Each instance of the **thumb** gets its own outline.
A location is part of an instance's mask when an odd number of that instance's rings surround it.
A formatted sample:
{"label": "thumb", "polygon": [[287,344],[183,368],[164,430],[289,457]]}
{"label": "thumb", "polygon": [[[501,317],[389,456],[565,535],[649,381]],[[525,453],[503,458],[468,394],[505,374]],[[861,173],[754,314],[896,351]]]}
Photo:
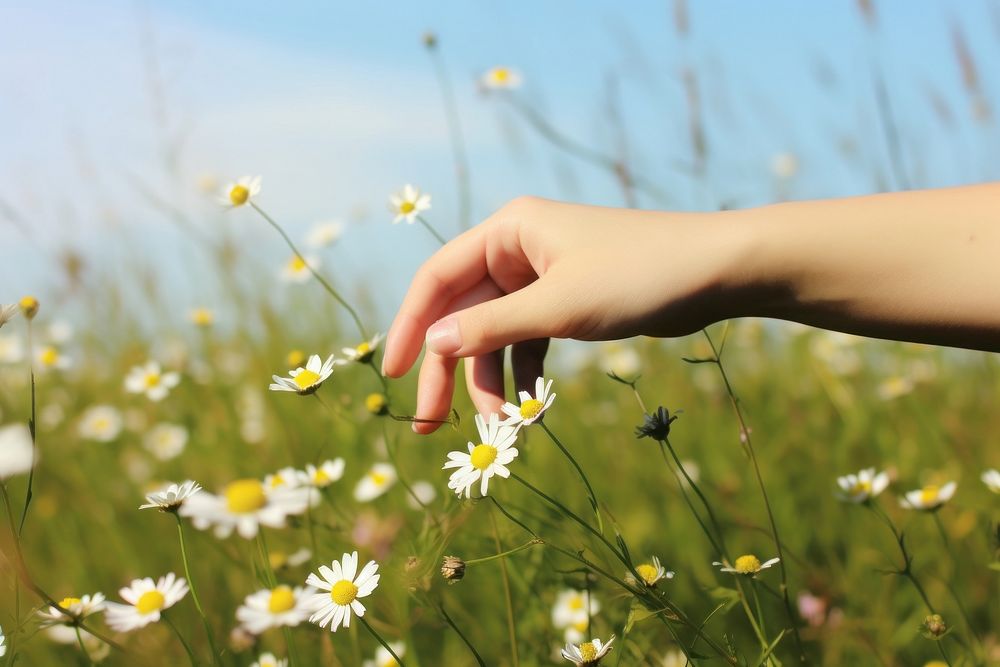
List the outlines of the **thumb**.
{"label": "thumb", "polygon": [[544,306],[546,290],[539,279],[523,288],[501,297],[489,300],[453,313],[439,320],[429,327],[426,334],[426,344],[429,351],[445,357],[466,357],[486,354],[520,341],[549,337],[552,323],[546,313],[550,310]]}

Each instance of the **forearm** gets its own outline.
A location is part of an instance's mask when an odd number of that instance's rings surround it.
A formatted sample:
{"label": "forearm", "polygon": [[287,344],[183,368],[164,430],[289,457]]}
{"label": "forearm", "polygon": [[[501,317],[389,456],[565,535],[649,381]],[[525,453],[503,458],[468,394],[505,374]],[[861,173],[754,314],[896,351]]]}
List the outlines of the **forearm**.
{"label": "forearm", "polygon": [[959,188],[890,194],[815,202],[789,203],[731,213],[746,233],[744,250],[733,272],[734,293],[753,292],[752,298],[736,298],[731,306],[735,314],[782,318],[831,329],[873,336],[995,351],[1000,351],[1000,183]]}

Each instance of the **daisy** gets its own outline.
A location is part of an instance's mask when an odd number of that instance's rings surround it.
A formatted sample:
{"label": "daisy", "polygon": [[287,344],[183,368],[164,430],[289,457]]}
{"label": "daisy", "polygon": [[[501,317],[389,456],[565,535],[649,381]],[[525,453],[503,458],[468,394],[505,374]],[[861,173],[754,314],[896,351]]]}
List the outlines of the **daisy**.
{"label": "daisy", "polygon": [[854,503],[864,503],[877,496],[889,485],[889,475],[885,472],[875,473],[875,468],[868,468],[854,474],[838,477],[837,482],[841,490],[838,496],[841,500]]}
{"label": "daisy", "polygon": [[273,570],[278,571],[287,568],[300,566],[312,559],[312,552],[306,548],[302,548],[290,554],[280,551],[271,551],[269,554],[269,561]]}
{"label": "daisy", "polygon": [[161,490],[146,495],[147,504],[139,505],[139,509],[155,508],[163,512],[175,512],[191,497],[203,489],[198,483],[188,479],[180,485],[172,484]]}
{"label": "daisy", "polygon": [[122,430],[123,420],[119,411],[110,405],[96,405],[88,408],[82,415],[78,429],[80,436],[86,439],[102,442],[110,442],[116,439]]}
{"label": "daisy", "polygon": [[388,414],[389,406],[388,397],[384,394],[378,392],[374,392],[366,396],[365,401],[365,407],[370,414],[377,416],[383,416]]}
{"label": "daisy", "polygon": [[[653,556],[650,563],[644,563],[636,566],[635,569],[644,584],[649,587],[655,587],[658,582],[664,579],[672,579],[675,575],[674,571],[669,571],[664,568],[657,556]],[[630,576],[626,577],[634,582],[634,576]]]}
{"label": "daisy", "polygon": [[420,190],[407,183],[401,192],[394,194],[390,197],[390,211],[395,214],[393,225],[405,220],[406,224],[413,224],[421,213],[431,208],[430,201],[432,197],[428,194],[421,194]]}
{"label": "daisy", "polygon": [[163,422],[155,425],[147,432],[143,439],[143,445],[149,451],[160,461],[167,461],[180,455],[183,451],[188,440],[188,431],[183,425]]}
{"label": "daisy", "polygon": [[301,256],[296,254],[289,259],[282,269],[280,273],[282,280],[289,283],[299,284],[304,283],[310,280],[312,272],[318,270],[320,263],[319,259],[313,256]]}
{"label": "daisy", "polygon": [[509,417],[504,424],[527,426],[540,419],[542,415],[551,405],[556,397],[555,393],[549,394],[553,380],[546,382],[543,377],[537,377],[535,385],[535,397],[526,391],[519,391],[520,407],[510,402],[505,403],[500,410]]}
{"label": "daisy", "polygon": [[224,205],[234,208],[242,206],[248,203],[260,192],[261,182],[261,176],[244,176],[234,183],[230,183],[226,185],[220,194],[219,198],[219,202]]}
{"label": "daisy", "polygon": [[568,643],[561,653],[562,657],[574,663],[577,667],[597,665],[604,656],[611,650],[615,635],[612,634],[607,643],[602,643],[602,640],[596,638],[589,642],[582,643],[578,645]]}
{"label": "daisy", "polygon": [[316,591],[308,587],[290,587],[283,584],[271,589],[264,589],[247,596],[236,612],[236,618],[248,632],[258,635],[271,628],[284,626],[295,627],[308,618],[312,611],[308,605],[310,598]]}
{"label": "daisy", "polygon": [[735,562],[735,565],[731,567],[725,562],[713,562],[713,565],[719,567],[722,572],[752,576],[755,576],[763,570],[771,567],[779,562],[780,558],[776,557],[762,563],[755,555],[749,554],[738,557]]}
{"label": "daisy", "polygon": [[1000,494],[1000,472],[996,469],[989,469],[982,473],[981,479],[991,492]]}
{"label": "daisy", "polygon": [[940,486],[930,485],[906,493],[904,498],[900,500],[900,505],[905,508],[926,511],[934,511],[938,509],[951,499],[957,489],[957,483],[953,481]]}
{"label": "daisy", "polygon": [[19,310],[18,304],[0,304],[0,329],[8,322],[16,316]]}
{"label": "daisy", "polygon": [[555,628],[560,629],[573,625],[581,619],[585,621],[588,617],[598,613],[601,607],[598,601],[589,596],[588,592],[572,589],[565,589],[558,594],[552,610],[552,623]]}
{"label": "daisy", "polygon": [[287,667],[288,664],[288,660],[283,658],[281,659],[276,658],[273,653],[264,653],[259,656],[258,660],[252,663],[250,667]]}
{"label": "daisy", "polygon": [[339,562],[334,560],[329,568],[324,565],[319,568],[320,577],[311,572],[305,583],[322,591],[311,596],[312,607],[317,611],[308,619],[322,628],[329,624],[331,631],[335,632],[340,627],[349,628],[352,611],[360,617],[364,616],[366,609],[359,599],[369,596],[376,588],[380,577],[377,573],[378,565],[374,560],[368,562],[361,571],[357,573],[358,555],[356,551],[350,554],[345,553]]}
{"label": "daisy", "polygon": [[307,464],[304,471],[298,471],[298,476],[301,484],[315,487],[316,488],[324,488],[341,479],[343,475],[345,466],[345,460],[339,457],[332,460],[328,460],[324,462],[318,467],[312,464]]}
{"label": "daisy", "polygon": [[433,484],[425,480],[414,481],[410,486],[411,493],[407,494],[407,503],[410,508],[417,511],[423,510],[435,500],[437,496],[437,492]]}
{"label": "daisy", "polygon": [[77,634],[78,630],[90,662],[94,664],[101,662],[110,654],[110,645],[90,633],[81,627],[75,627],[70,625],[56,624],[45,629],[45,634],[51,641],[61,644],[75,646],[79,649],[79,641]]}
{"label": "daisy", "polygon": [[464,493],[467,498],[471,497],[471,486],[480,481],[480,495],[487,495],[489,479],[495,475],[507,478],[510,473],[506,465],[512,462],[518,455],[518,450],[512,446],[516,442],[517,428],[499,422],[499,415],[492,413],[487,421],[478,413],[475,418],[481,441],[478,445],[468,441],[468,453],[456,451],[450,452],[442,469],[459,468],[450,475],[448,486],[460,496]]}
{"label": "daisy", "polygon": [[35,354],[36,360],[42,369],[66,370],[72,366],[72,359],[62,354],[58,347],[51,345],[44,345],[36,349]]}
{"label": "daisy", "polygon": [[105,596],[101,593],[95,593],[91,595],[84,595],[80,598],[72,597],[67,597],[60,601],[57,606],[51,606],[46,610],[41,610],[37,612],[44,627],[55,624],[74,624],[78,621],[86,618],[92,614],[104,610],[105,606]]}
{"label": "daisy", "polygon": [[202,328],[209,328],[214,322],[214,314],[212,310],[206,307],[198,307],[189,311],[188,318],[195,325]]}
{"label": "daisy", "polygon": [[163,400],[168,394],[170,389],[178,385],[180,378],[177,372],[169,372],[163,373],[159,363],[155,361],[148,361],[145,365],[135,366],[130,370],[125,379],[125,388],[129,393],[144,394],[151,400],[155,402]]}
{"label": "daisy", "polygon": [[342,236],[344,229],[343,223],[336,221],[330,222],[318,223],[311,228],[306,240],[306,244],[311,247],[317,249],[327,247],[335,243]]}
{"label": "daisy", "polygon": [[31,470],[34,456],[32,436],[27,425],[20,423],[15,423],[0,427],[0,480],[4,480],[14,475],[23,474]]}
{"label": "daisy", "polygon": [[313,394],[331,375],[335,366],[347,363],[342,360],[335,360],[333,355],[329,356],[324,363],[319,356],[314,354],[309,357],[305,367],[299,367],[288,372],[290,377],[272,376],[274,382],[269,385],[269,389],[273,391],[288,391],[295,392],[301,395]]}
{"label": "daisy", "polygon": [[[363,661],[362,667],[397,667],[399,663],[386,648],[381,646],[377,648],[374,659]],[[394,642],[389,645],[395,655],[401,658],[405,656],[405,644],[402,642]]]}
{"label": "daisy", "polygon": [[301,472],[292,467],[285,467],[273,474],[266,474],[263,483],[265,493],[298,488],[301,486]]}
{"label": "daisy", "polygon": [[227,485],[220,496],[203,492],[189,498],[180,508],[180,515],[191,518],[194,526],[201,530],[214,526],[214,534],[221,539],[230,536],[234,530],[245,539],[255,538],[261,525],[274,528],[284,527],[287,516],[300,514],[306,510],[308,503],[308,489],[278,489],[267,492],[263,484],[257,479],[248,478],[234,481]]}
{"label": "daisy", "polygon": [[493,90],[508,89],[515,89],[521,86],[522,82],[522,76],[518,71],[506,66],[495,66],[486,71],[480,78],[480,82],[485,88]]}
{"label": "daisy", "polygon": [[398,476],[394,467],[388,463],[375,463],[369,471],[359,480],[354,489],[353,496],[357,502],[368,502],[382,495],[396,483]]}
{"label": "daisy", "polygon": [[23,315],[30,321],[36,316],[40,307],[40,302],[34,297],[29,295],[21,298],[18,304]]}
{"label": "daisy", "polygon": [[128,632],[145,626],[150,623],[159,621],[162,611],[171,607],[183,598],[188,593],[188,586],[184,578],[177,578],[172,571],[155,582],[150,578],[134,579],[129,586],[120,589],[119,594],[128,604],[108,602],[106,606],[105,618],[109,627],[118,632]]}
{"label": "daisy", "polygon": [[383,338],[383,334],[377,333],[368,341],[364,341],[352,348],[348,347],[342,348],[342,352],[348,360],[360,363],[367,363],[371,360]]}

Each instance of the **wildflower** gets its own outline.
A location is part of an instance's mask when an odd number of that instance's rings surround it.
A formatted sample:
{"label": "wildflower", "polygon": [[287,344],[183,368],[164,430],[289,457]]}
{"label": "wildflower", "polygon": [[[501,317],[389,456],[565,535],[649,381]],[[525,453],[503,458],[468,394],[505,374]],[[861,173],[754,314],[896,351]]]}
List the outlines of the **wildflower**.
{"label": "wildflower", "polygon": [[[361,667],[396,667],[400,664],[385,647],[379,646],[377,649],[373,660],[364,660]],[[390,644],[391,649],[398,657],[402,658],[405,654],[405,644],[402,642],[395,642]]]}
{"label": "wildflower", "polygon": [[677,414],[670,415],[668,410],[660,405],[654,413],[644,415],[644,423],[635,429],[636,437],[640,439],[646,437],[659,441],[664,441],[669,435],[672,422],[677,419]]}
{"label": "wildflower", "polygon": [[615,342],[603,344],[599,350],[599,364],[601,368],[614,373],[622,378],[634,377],[641,369],[641,359],[634,347]]}
{"label": "wildflower", "polygon": [[325,461],[318,467],[312,464],[307,464],[304,471],[299,471],[298,475],[302,484],[312,486],[316,488],[324,488],[337,481],[342,478],[345,466],[345,460],[339,457],[333,460],[329,460]]}
{"label": "wildflower", "polygon": [[80,597],[67,597],[61,600],[57,606],[51,606],[46,610],[41,610],[37,612],[44,627],[56,624],[74,624],[78,621],[84,619],[93,614],[105,610],[105,596],[99,592],[92,595],[84,595]]}
{"label": "wildflower", "polygon": [[375,463],[369,471],[359,480],[354,489],[353,496],[357,502],[368,502],[384,494],[397,480],[397,472],[391,464],[385,463]]}
{"label": "wildflower", "polygon": [[296,368],[305,363],[307,358],[304,352],[298,349],[294,349],[289,351],[286,357],[286,363],[291,368]]}
{"label": "wildflower", "polygon": [[922,627],[924,631],[924,637],[931,639],[938,639],[945,635],[948,631],[948,627],[940,614],[931,614],[925,618]]}
{"label": "wildflower", "polygon": [[0,480],[5,480],[12,476],[29,472],[32,468],[34,454],[32,437],[27,425],[20,423],[15,423],[0,427]]}
{"label": "wildflower", "polygon": [[315,589],[308,587],[298,587],[292,588],[286,585],[279,585],[272,589],[264,589],[248,595],[236,612],[236,617],[247,631],[258,635],[271,628],[284,626],[295,627],[308,618],[312,612],[308,604],[311,595],[315,594]]}
{"label": "wildflower", "polygon": [[377,587],[380,576],[377,572],[378,566],[375,561],[369,561],[358,574],[358,555],[356,551],[350,554],[343,554],[341,561],[334,560],[329,568],[324,565],[319,567],[319,576],[311,572],[306,583],[322,591],[311,596],[312,606],[316,611],[308,620],[322,627],[329,625],[331,631],[335,632],[340,627],[349,628],[352,611],[360,617],[364,616],[366,609],[359,599],[369,596]]}
{"label": "wildflower", "polygon": [[8,322],[16,316],[19,311],[19,308],[18,304],[0,304],[0,329]]}
{"label": "wildflower", "polygon": [[920,489],[912,491],[906,493],[904,498],[900,500],[900,505],[905,508],[926,511],[935,511],[949,501],[954,494],[957,486],[953,480],[941,486],[933,485],[927,485]]}
{"label": "wildflower", "polygon": [[129,604],[107,602],[105,615],[108,626],[119,632],[126,632],[146,626],[150,623],[159,621],[162,611],[171,607],[183,598],[188,593],[188,586],[184,578],[177,578],[172,571],[155,582],[150,578],[138,579],[133,580],[130,585],[121,589],[118,594]]}
{"label": "wildflower", "polygon": [[312,272],[318,270],[320,263],[318,258],[311,256],[303,256],[296,254],[290,258],[283,268],[280,274],[281,278],[286,282],[299,284],[307,282],[310,279]]}
{"label": "wildflower", "polygon": [[893,376],[882,381],[877,388],[877,394],[883,400],[891,400],[910,393],[914,388],[914,382],[909,378],[901,376]]}
{"label": "wildflower", "polygon": [[312,552],[306,548],[302,548],[290,554],[287,554],[281,551],[271,551],[269,554],[269,561],[272,569],[276,571],[291,567],[296,567],[309,561],[312,557]]}
{"label": "wildflower", "polygon": [[149,451],[160,461],[166,461],[178,456],[183,452],[189,437],[187,429],[179,424],[163,422],[155,425],[147,432],[143,439],[143,445]]}
{"label": "wildflower", "polygon": [[558,594],[552,609],[552,623],[555,628],[565,630],[566,641],[573,643],[578,643],[584,639],[584,633],[589,627],[589,619],[600,611],[601,607],[600,603],[587,592],[573,589],[565,589]]}
{"label": "wildflower", "polygon": [[416,188],[407,183],[401,192],[394,194],[390,197],[390,211],[396,214],[392,224],[404,221],[408,224],[413,224],[421,213],[431,208],[430,202],[431,198],[429,194],[423,194]]}
{"label": "wildflower", "polygon": [[382,333],[377,333],[368,341],[363,341],[355,347],[348,347],[342,348],[342,352],[349,361],[354,361],[360,363],[367,363],[371,360],[383,338]]}
{"label": "wildflower", "polygon": [[265,475],[263,485],[265,493],[270,493],[277,490],[288,489],[292,489],[300,487],[301,476],[299,471],[292,467],[285,467],[275,473]]}
{"label": "wildflower", "polygon": [[527,426],[540,419],[542,415],[552,404],[557,395],[549,393],[552,385],[552,380],[545,382],[544,378],[538,377],[535,384],[535,394],[534,398],[529,392],[523,391],[519,392],[520,407],[508,402],[501,407],[502,412],[509,416],[504,424]]}
{"label": "wildflower", "polygon": [[382,393],[374,392],[365,397],[365,406],[369,413],[376,416],[383,416],[388,413],[388,398]]}
{"label": "wildflower", "polygon": [[219,199],[220,203],[233,208],[239,207],[251,202],[252,198],[259,194],[261,185],[261,176],[256,176],[252,177],[248,176],[244,176],[234,183],[227,184],[220,195]]}
{"label": "wildflower", "polygon": [[73,327],[67,322],[59,320],[49,324],[45,333],[48,340],[53,343],[60,345],[64,345],[72,340],[73,334]]}
{"label": "wildflower", "polygon": [[65,370],[72,366],[72,358],[65,356],[55,345],[44,345],[37,348],[35,352],[35,357],[41,368],[46,369]]}
{"label": "wildflower", "polygon": [[250,478],[236,480],[227,485],[220,496],[203,492],[188,499],[180,508],[180,516],[191,517],[194,527],[203,530],[213,525],[215,535],[220,538],[228,537],[234,530],[245,539],[252,539],[257,535],[260,525],[276,528],[285,526],[286,516],[300,514],[305,511],[308,504],[308,489],[279,489],[268,492],[259,480]]}
{"label": "wildflower", "polygon": [[257,661],[253,662],[250,667],[287,667],[288,664],[288,660],[283,658],[279,659],[273,654],[268,652],[260,655]]}
{"label": "wildflower", "polygon": [[195,325],[202,328],[209,328],[214,322],[214,314],[212,310],[206,307],[199,307],[192,309],[189,313],[189,320]]}
{"label": "wildflower", "polygon": [[[636,566],[635,571],[641,578],[643,583],[650,588],[655,587],[660,580],[667,579],[672,579],[675,575],[674,571],[669,571],[664,568],[657,556],[653,556],[651,563],[644,563]],[[634,582],[634,576],[629,575],[627,578]]]}
{"label": "wildflower", "polygon": [[611,650],[615,635],[612,634],[606,644],[596,638],[588,642],[577,644],[568,643],[561,653],[562,657],[572,662],[578,667],[597,665],[604,656]]}
{"label": "wildflower", "polygon": [[762,563],[754,554],[748,554],[737,557],[734,566],[730,567],[726,562],[713,562],[713,565],[719,567],[722,572],[744,575],[754,577],[763,570],[771,567],[780,562],[780,558],[776,557],[768,560]]}
{"label": "wildflower", "polygon": [[76,633],[79,632],[90,662],[96,664],[107,658],[110,653],[110,645],[90,633],[85,628],[62,624],[55,624],[45,629],[45,635],[52,641],[63,645],[79,647],[79,640]]}
{"label": "wildflower", "polygon": [[139,505],[139,509],[155,508],[163,512],[175,512],[191,497],[203,489],[198,483],[191,480],[187,480],[179,485],[173,483],[161,490],[146,495],[147,504]]}
{"label": "wildflower", "polygon": [[522,76],[518,71],[506,66],[495,66],[486,71],[480,78],[480,83],[484,88],[493,90],[508,89],[517,89],[522,83]]}
{"label": "wildflower", "polygon": [[413,482],[410,486],[411,493],[407,494],[407,503],[412,510],[421,510],[434,501],[438,495],[434,485],[424,479]]}
{"label": "wildflower", "polygon": [[308,246],[318,249],[332,245],[342,236],[344,229],[344,225],[339,222],[335,221],[333,222],[319,223],[313,226],[308,235],[306,242]]}
{"label": "wildflower", "polygon": [[29,295],[20,299],[19,304],[20,309],[25,318],[32,321],[37,314],[40,307],[39,301],[34,297]]}
{"label": "wildflower", "polygon": [[163,373],[159,363],[155,361],[148,361],[145,365],[135,366],[131,369],[125,379],[125,388],[129,393],[144,394],[151,400],[155,402],[163,400],[168,394],[170,389],[178,385],[180,378],[177,372],[169,372]]}
{"label": "wildflower", "polygon": [[441,575],[452,584],[464,578],[466,564],[464,560],[456,556],[445,556],[441,568]]}
{"label": "wildflower", "polygon": [[825,621],[827,613],[827,600],[822,597],[814,595],[806,590],[798,594],[797,599],[797,608],[800,616],[812,627],[821,627]]}
{"label": "wildflower", "polygon": [[771,161],[771,172],[780,180],[787,180],[792,178],[798,172],[799,164],[797,156],[792,153],[785,152],[774,155]]}
{"label": "wildflower", "polygon": [[6,363],[10,364],[22,362],[24,355],[23,345],[20,338],[15,335],[4,335],[0,337],[0,363]]}
{"label": "wildflower", "polygon": [[88,408],[83,414],[80,421],[78,430],[81,437],[100,442],[110,442],[117,438],[122,429],[123,420],[120,412],[112,406],[106,405],[96,405]]}
{"label": "wildflower", "polygon": [[489,479],[495,475],[507,478],[510,474],[507,466],[518,454],[518,450],[513,447],[517,436],[517,428],[500,423],[498,414],[490,414],[488,422],[478,413],[475,418],[480,437],[480,444],[468,443],[468,453],[456,451],[450,452],[442,469],[458,468],[449,478],[448,487],[461,496],[464,491],[466,498],[471,497],[471,488],[474,483],[480,481],[480,492],[484,497],[487,493]]}
{"label": "wildflower", "polygon": [[291,391],[303,395],[313,394],[331,375],[335,366],[345,364],[343,360],[335,360],[332,354],[325,361],[321,361],[319,355],[314,354],[309,357],[305,367],[299,367],[289,372],[289,377],[271,376],[274,381],[268,388],[273,391]]}
{"label": "wildflower", "polygon": [[982,472],[981,479],[991,492],[1000,494],[1000,472],[996,469],[990,469]]}
{"label": "wildflower", "polygon": [[430,31],[426,31],[422,37],[422,42],[426,48],[433,50],[437,45],[438,41],[438,37],[434,32]]}
{"label": "wildflower", "polygon": [[889,485],[889,475],[884,471],[876,474],[874,468],[867,468],[855,474],[849,474],[838,478],[837,483],[841,490],[838,496],[841,500],[854,503],[864,503],[877,496]]}

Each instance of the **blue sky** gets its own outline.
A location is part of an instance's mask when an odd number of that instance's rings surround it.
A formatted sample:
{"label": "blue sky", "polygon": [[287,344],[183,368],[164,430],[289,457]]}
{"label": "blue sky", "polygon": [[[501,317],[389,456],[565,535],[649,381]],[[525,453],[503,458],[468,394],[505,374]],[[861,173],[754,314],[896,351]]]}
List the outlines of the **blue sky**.
{"label": "blue sky", "polygon": [[[185,211],[212,233],[236,233],[262,263],[278,268],[288,255],[271,232],[244,210],[221,216],[195,185],[206,174],[223,180],[249,173],[264,175],[263,205],[300,237],[314,221],[336,218],[355,222],[329,260],[349,287],[378,280],[383,317],[395,306],[411,273],[435,246],[421,228],[391,228],[384,206],[387,194],[410,181],[434,194],[431,219],[446,234],[457,232],[454,179],[439,90],[420,36],[428,29],[440,35],[442,55],[455,86],[471,165],[475,214],[481,218],[510,198],[525,193],[620,206],[621,191],[609,175],[557,152],[493,99],[478,94],[474,79],[495,63],[516,67],[526,78],[521,96],[567,134],[602,151],[613,151],[618,139],[607,119],[612,89],[635,167],[668,191],[672,208],[711,209],[721,201],[743,205],[765,204],[779,192],[769,165],[776,153],[795,153],[800,173],[779,191],[795,197],[842,196],[893,186],[874,99],[874,71],[882,71],[902,139],[905,170],[916,186],[933,186],[998,178],[996,127],[975,121],[953,49],[952,28],[961,30],[977,63],[985,100],[997,106],[997,75],[983,64],[1000,58],[1000,8],[987,2],[876,2],[877,30],[865,26],[854,2],[690,2],[690,34],[676,34],[672,2],[460,2],[368,3],[172,1],[142,3],[112,0],[89,3],[54,0],[0,4],[0,139],[0,302],[60,288],[51,256],[58,248],[79,247],[99,271],[125,278],[136,263],[156,270],[180,304],[192,300],[209,264],[141,193],[146,188]],[[696,71],[704,104],[709,151],[707,183],[695,183],[672,166],[692,159],[682,71]],[[953,118],[946,123],[932,110],[931,96],[947,101]],[[174,178],[164,168],[165,147],[178,159]]]}

